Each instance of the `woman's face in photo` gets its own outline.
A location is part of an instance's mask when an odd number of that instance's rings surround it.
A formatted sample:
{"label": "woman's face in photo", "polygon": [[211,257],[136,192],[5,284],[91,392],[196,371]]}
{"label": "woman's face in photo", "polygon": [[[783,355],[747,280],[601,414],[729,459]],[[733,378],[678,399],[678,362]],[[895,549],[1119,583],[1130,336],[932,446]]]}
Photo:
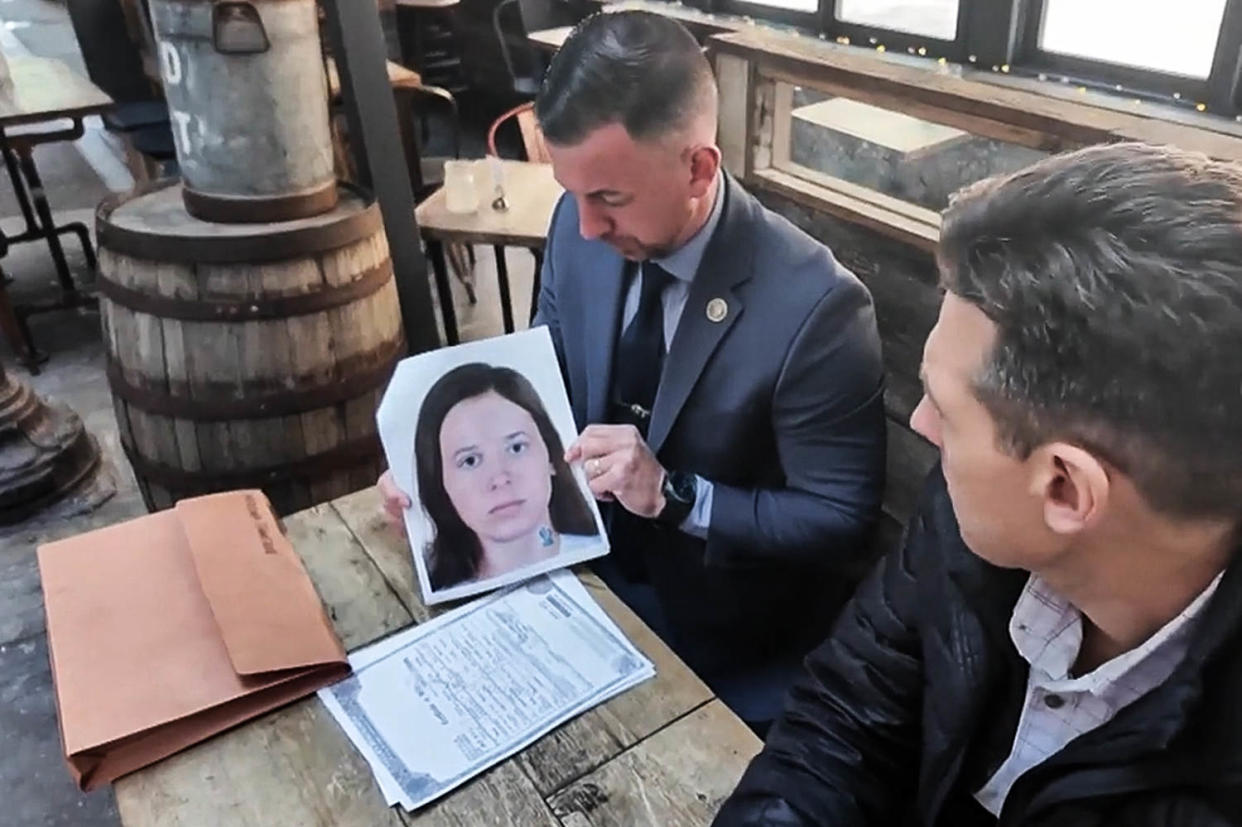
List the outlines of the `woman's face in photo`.
{"label": "woman's face in photo", "polygon": [[551,492],[551,466],[547,449],[530,412],[493,391],[461,401],[450,409],[441,426],[440,443],[444,487],[461,520],[482,539],[505,542],[528,534],[547,521]]}

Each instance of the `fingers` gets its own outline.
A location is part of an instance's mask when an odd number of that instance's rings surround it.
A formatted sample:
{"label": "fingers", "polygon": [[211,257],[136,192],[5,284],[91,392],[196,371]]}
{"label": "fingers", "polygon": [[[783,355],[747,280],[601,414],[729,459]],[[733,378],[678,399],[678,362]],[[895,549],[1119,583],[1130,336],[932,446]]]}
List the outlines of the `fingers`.
{"label": "fingers", "polygon": [[384,511],[396,522],[402,522],[403,512],[411,506],[411,499],[397,485],[390,471],[385,471],[377,482],[377,487],[381,494]]}
{"label": "fingers", "polygon": [[590,425],[582,433],[570,450],[576,454],[575,458],[601,456],[625,449],[631,449],[641,444],[642,440],[636,428],[629,425]]}

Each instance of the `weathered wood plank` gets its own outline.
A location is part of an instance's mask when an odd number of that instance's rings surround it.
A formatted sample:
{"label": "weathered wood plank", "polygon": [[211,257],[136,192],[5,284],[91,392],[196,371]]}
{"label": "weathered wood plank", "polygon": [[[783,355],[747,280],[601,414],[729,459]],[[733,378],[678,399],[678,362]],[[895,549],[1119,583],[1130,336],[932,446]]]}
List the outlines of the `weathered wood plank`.
{"label": "weathered wood plank", "polygon": [[567,827],[657,825],[701,825],[709,823],[723,801],[733,789],[749,761],[763,746],[757,737],[719,701],[715,699],[549,798],[553,810]]}
{"label": "weathered wood plank", "polygon": [[[386,807],[366,764],[317,698],[309,698],[221,735],[116,782],[117,803],[126,827],[181,825],[254,825],[258,827],[303,827],[307,825],[400,825],[397,815]],[[409,624],[411,618],[360,545],[330,506],[320,506],[287,518],[284,525],[346,647],[353,649]]]}
{"label": "weathered wood plank", "polygon": [[803,178],[771,167],[755,169],[750,181],[754,186],[776,193],[813,209],[831,214],[881,233],[899,242],[930,251],[935,249],[939,236],[939,229],[874,203],[874,198],[863,199],[807,181]]}
{"label": "weathered wood plank", "polygon": [[656,665],[655,677],[568,722],[521,753],[516,757],[545,796],[606,761],[712,698],[711,690],[673,653],[671,649],[592,573],[584,567],[578,574],[591,595],[629,638]]}
{"label": "weathered wood plank", "polygon": [[128,827],[202,827],[209,825],[246,827],[394,827],[403,824],[395,811],[387,807],[366,763],[317,698],[309,698],[232,730],[116,782],[115,789],[121,820]]}
{"label": "weathered wood plank", "polygon": [[719,93],[718,140],[726,170],[736,177],[744,177],[746,172],[746,158],[749,148],[747,144],[750,65],[748,61],[731,55],[720,55],[714,60]]}
{"label": "weathered wood plank", "polygon": [[[514,757],[545,795],[609,760],[621,751],[712,698],[709,688],[627,607],[591,572],[583,566],[577,574],[592,596],[637,647],[656,664],[657,676],[564,724]],[[378,492],[374,488],[334,501],[335,508],[391,584],[394,591],[417,618],[430,615],[420,598],[407,540],[389,525],[380,511]]]}
{"label": "weathered wood plank", "polygon": [[289,539],[299,554],[326,607],[345,648],[352,650],[411,624],[413,619],[365,550],[330,504],[321,504],[287,519],[285,523]]}
{"label": "weathered wood plank", "polygon": [[550,807],[519,768],[511,761],[502,763],[454,791],[444,798],[415,813],[403,813],[403,821],[411,827],[478,827],[485,824],[499,827],[560,827],[560,821],[553,815]]}
{"label": "weathered wood plank", "polygon": [[[292,338],[289,333],[288,319],[253,322],[247,325],[262,351],[262,355],[256,354],[255,377],[270,390],[297,388]],[[250,274],[251,287],[255,294],[276,296],[305,294],[316,288],[320,280],[319,269],[312,260],[301,258],[285,262],[269,263],[254,267]],[[255,465],[275,464],[303,454],[305,444],[301,417],[295,414],[269,418],[261,424],[257,423],[261,439],[268,446],[264,455],[255,457]],[[287,512],[312,504],[309,485],[305,479],[291,478],[273,499],[277,511]],[[274,501],[282,497],[288,501],[283,503]]]}
{"label": "weathered wood plank", "polygon": [[422,622],[435,615],[423,602],[418,586],[408,542],[398,527],[383,513],[378,489],[373,486],[334,500],[330,503],[381,572],[399,599],[416,622]]}
{"label": "weathered wood plank", "polygon": [[[775,104],[776,84],[768,80],[755,80],[752,84],[751,98],[752,108],[748,122],[747,180],[759,171],[765,170],[772,165],[775,126],[773,114]],[[756,76],[752,71],[752,78]]]}

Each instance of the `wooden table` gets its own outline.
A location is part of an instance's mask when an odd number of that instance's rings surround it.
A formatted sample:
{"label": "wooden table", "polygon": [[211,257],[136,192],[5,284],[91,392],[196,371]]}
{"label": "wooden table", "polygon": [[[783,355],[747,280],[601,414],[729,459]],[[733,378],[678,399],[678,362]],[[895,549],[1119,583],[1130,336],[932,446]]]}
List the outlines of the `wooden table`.
{"label": "wooden table", "polygon": [[529,249],[535,257],[535,274],[532,298],[532,314],[538,291],[543,249],[553,210],[563,190],[555,179],[550,165],[520,161],[503,160],[504,188],[508,209],[501,212],[492,208],[494,193],[492,174],[487,161],[480,160],[474,172],[479,207],[473,214],[458,214],[447,211],[445,193],[443,187],[416,207],[416,219],[432,260],[448,343],[456,344],[459,340],[443,247],[443,243],[491,244],[495,252],[505,333],[514,332],[514,323],[504,246],[515,246]]}
{"label": "wooden table", "polygon": [[[56,226],[33,156],[33,148],[39,144],[78,139],[84,134],[83,118],[103,112],[112,105],[112,98],[60,60],[35,57],[13,57],[7,59],[9,78],[0,83],[0,150],[27,228],[17,236],[1,237],[0,256],[9,244],[41,239],[46,241],[55,266],[61,289],[60,299],[49,303],[13,309],[4,288],[4,278],[0,274],[0,322],[18,354],[34,373],[41,358],[31,339],[25,318],[35,313],[80,305],[91,300],[80,294],[72,278],[59,237],[63,233],[74,233],[82,245],[88,265],[94,270],[96,262],[88,230],[81,221]],[[35,131],[25,127],[66,120],[72,122],[69,127]]]}
{"label": "wooden table", "polygon": [[[306,698],[115,782],[120,817],[125,827],[215,825],[374,827],[382,825],[515,825],[521,827],[584,827],[588,825],[706,825],[762,744],[630,610],[591,573],[580,577],[599,604],[655,664],[658,676],[579,716],[442,799],[413,814],[386,807],[366,763],[316,697]],[[379,498],[373,487],[286,518],[287,529],[347,648],[352,650],[431,616],[419,598],[409,548],[378,513]]]}
{"label": "wooden table", "polygon": [[533,31],[527,34],[528,40],[539,49],[554,53],[560,48],[573,30],[573,26],[562,26],[546,29]]}

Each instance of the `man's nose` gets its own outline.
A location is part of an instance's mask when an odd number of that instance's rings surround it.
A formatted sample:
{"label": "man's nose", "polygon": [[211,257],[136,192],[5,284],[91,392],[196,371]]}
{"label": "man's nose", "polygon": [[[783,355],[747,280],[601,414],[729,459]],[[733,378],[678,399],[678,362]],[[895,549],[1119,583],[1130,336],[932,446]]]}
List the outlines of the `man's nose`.
{"label": "man's nose", "polygon": [[580,222],[580,235],[585,239],[590,240],[597,239],[606,234],[610,228],[610,221],[600,210],[583,199],[578,201]]}
{"label": "man's nose", "polygon": [[924,395],[912,413],[910,419],[910,427],[938,448],[940,447],[940,431],[935,411],[928,397]]}

